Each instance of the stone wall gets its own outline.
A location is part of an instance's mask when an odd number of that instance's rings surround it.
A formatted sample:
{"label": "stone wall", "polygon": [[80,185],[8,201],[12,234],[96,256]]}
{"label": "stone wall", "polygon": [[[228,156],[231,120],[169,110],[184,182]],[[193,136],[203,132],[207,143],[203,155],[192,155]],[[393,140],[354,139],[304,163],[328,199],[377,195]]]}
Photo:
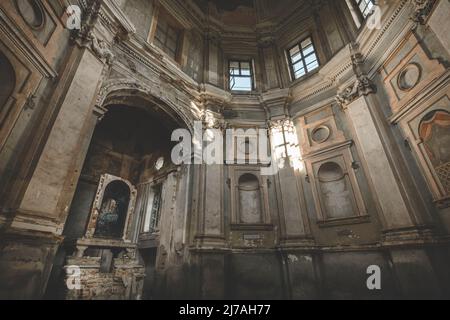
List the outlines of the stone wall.
{"label": "stone wall", "polygon": [[114,259],[113,266],[113,271],[108,273],[100,272],[101,258],[93,257],[85,257],[81,258],[69,257],[67,260],[65,283],[75,283],[72,277],[74,273],[70,266],[76,266],[80,268],[80,275],[79,280],[81,285],[81,289],[76,289],[66,291],[65,299],[72,300],[138,300],[142,298],[142,290],[144,278],[144,268],[135,261],[131,261],[122,259]]}
{"label": "stone wall", "polygon": [[[56,288],[68,299],[123,299],[156,298],[329,299],[447,297],[450,225],[447,182],[437,172],[445,163],[430,166],[430,159],[417,130],[423,122],[431,111],[448,112],[449,82],[449,48],[443,31],[449,22],[441,16],[450,4],[442,0],[425,9],[415,1],[404,0],[381,3],[381,29],[371,29],[362,21],[354,21],[345,1],[286,1],[292,10],[281,10],[275,2],[259,1],[256,6],[223,13],[198,7],[192,1],[82,1],[87,29],[71,34],[64,28],[64,9],[59,1],[45,2],[41,9],[49,24],[36,29],[9,3],[0,4],[0,59],[7,59],[14,69],[17,86],[3,90],[9,93],[0,131],[0,298],[40,298]],[[168,157],[169,138],[148,152],[137,154],[128,150],[98,151],[94,142],[127,144],[137,139],[97,139],[94,133],[113,106],[139,107],[169,131],[181,127],[193,130],[194,121],[202,120],[203,128],[268,128],[273,143],[277,137],[301,151],[297,165],[290,165],[286,154],[283,158],[284,168],[268,178],[259,174],[262,165],[166,166],[161,172],[153,168],[158,156]],[[161,217],[157,230],[144,234],[141,228],[147,212],[144,202],[137,205],[128,224],[130,230],[123,239],[97,239],[85,246],[88,222],[95,229],[92,212],[99,176],[111,173],[134,184],[162,184]],[[307,36],[313,37],[321,67],[314,72],[292,82],[285,50]],[[228,58],[253,60],[256,88],[249,94],[238,94],[228,91]],[[159,15],[163,10],[180,29],[178,49],[174,59],[154,44]],[[239,203],[239,180],[250,173],[258,180],[261,206],[257,206],[260,220],[248,219]],[[132,259],[114,257],[111,270],[106,270],[98,246],[107,251],[128,246],[139,248]],[[62,266],[80,266],[82,290],[66,292]],[[368,266],[378,265],[382,272],[382,291],[369,291],[366,284]],[[257,25],[229,25],[244,13],[256,18]],[[340,177],[322,175],[331,163]],[[56,280],[46,286],[51,273]],[[344,184],[323,185],[342,180]],[[347,201],[342,207],[337,198]]]}

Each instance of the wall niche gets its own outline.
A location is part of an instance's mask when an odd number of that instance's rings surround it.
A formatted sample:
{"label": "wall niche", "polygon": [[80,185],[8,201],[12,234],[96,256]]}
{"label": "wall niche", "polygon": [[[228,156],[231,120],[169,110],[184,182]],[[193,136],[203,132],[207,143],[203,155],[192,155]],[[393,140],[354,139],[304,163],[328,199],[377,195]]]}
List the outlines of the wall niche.
{"label": "wall niche", "polygon": [[263,221],[261,199],[261,191],[259,181],[255,175],[251,174],[243,174],[239,179],[239,202],[240,222],[244,224],[261,224]]}
{"label": "wall niche", "polygon": [[248,230],[257,229],[263,226],[270,226],[271,220],[269,208],[267,184],[266,180],[261,175],[261,169],[257,166],[253,167],[243,166],[232,166],[230,172],[229,186],[231,189],[231,207],[232,211],[231,224],[234,227]]}
{"label": "wall niche", "polygon": [[101,209],[98,218],[95,233],[95,237],[114,238],[119,238],[123,235],[126,218],[130,200],[130,193],[131,191],[128,185],[122,181],[117,180],[108,184],[104,192],[103,200],[101,205]]}
{"label": "wall niche", "polygon": [[351,193],[351,186],[347,176],[346,175],[340,165],[335,162],[327,162],[322,165],[318,171],[318,177],[319,185],[322,201],[326,215],[326,219],[336,219],[354,216],[356,212],[354,202]]}
{"label": "wall niche", "polygon": [[105,173],[101,178],[93,204],[85,238],[102,238],[129,241],[131,238],[130,222],[133,218],[137,192],[136,188],[128,181]]}

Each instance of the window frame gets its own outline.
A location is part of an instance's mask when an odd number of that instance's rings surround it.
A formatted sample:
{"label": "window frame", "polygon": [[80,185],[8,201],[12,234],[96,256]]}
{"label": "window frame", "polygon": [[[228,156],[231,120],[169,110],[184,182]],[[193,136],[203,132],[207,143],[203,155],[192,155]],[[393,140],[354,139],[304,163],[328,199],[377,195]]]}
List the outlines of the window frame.
{"label": "window frame", "polygon": [[[161,219],[162,208],[163,194],[163,182],[158,183],[152,182],[151,183],[145,184],[144,191],[142,191],[147,193],[143,199],[146,199],[142,203],[141,216],[142,214],[142,224],[140,234],[155,234],[159,227]],[[155,204],[156,200],[158,202],[158,206],[155,212]]]}
{"label": "window frame", "polygon": [[[321,65],[317,50],[315,45],[313,37],[310,35],[303,38],[287,49],[286,52],[292,81],[296,81],[319,69]],[[310,71],[308,69],[305,59],[314,54],[316,56],[316,60],[318,65],[318,67]],[[312,44],[313,52],[305,56],[301,44],[310,38]],[[296,79],[294,65],[300,62],[302,62],[304,70],[305,70],[305,74],[297,78]],[[290,52],[296,47],[298,47],[301,58],[300,60],[294,63]]]}
{"label": "window frame", "polygon": [[[253,60],[251,59],[248,60],[244,59],[228,59],[228,89],[232,92],[251,92],[255,91],[255,84],[254,73],[255,75]],[[251,82],[251,86],[250,90],[241,90],[233,89],[231,86],[232,80],[231,82],[232,77],[245,78],[250,78]],[[243,75],[242,73],[242,69],[241,64],[243,63],[248,63],[250,67],[249,69],[250,71],[250,75]],[[239,63],[239,75],[233,74],[231,74],[231,64],[233,63]]]}

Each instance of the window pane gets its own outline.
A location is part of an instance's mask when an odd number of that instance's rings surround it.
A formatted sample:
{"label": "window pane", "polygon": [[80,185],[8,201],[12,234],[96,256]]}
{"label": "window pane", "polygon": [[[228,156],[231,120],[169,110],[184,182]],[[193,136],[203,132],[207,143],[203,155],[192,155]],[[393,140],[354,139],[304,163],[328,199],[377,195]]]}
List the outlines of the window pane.
{"label": "window pane", "polygon": [[299,53],[300,51],[299,46],[296,46],[290,50],[289,53],[291,57]]}
{"label": "window pane", "polygon": [[250,63],[248,62],[241,62],[241,69],[246,69],[250,70]]}
{"label": "window pane", "polygon": [[303,69],[301,69],[296,72],[295,73],[295,79],[298,79],[306,74],[305,71],[305,69],[301,68]]}
{"label": "window pane", "polygon": [[360,0],[359,2],[358,0],[358,5],[359,9],[364,17],[365,18],[368,16],[373,8],[374,4],[373,4],[372,0]]}
{"label": "window pane", "polygon": [[297,53],[297,54],[291,57],[292,63],[297,63],[302,58],[300,52]]}
{"label": "window pane", "polygon": [[302,41],[301,41],[299,45],[289,50],[289,52],[291,59],[291,65],[293,72],[293,76],[294,80],[295,80],[305,75],[309,72],[318,68],[319,64],[317,57],[311,37],[310,37]]}
{"label": "window pane", "polygon": [[311,63],[312,64],[307,65],[307,69],[309,73],[310,72],[318,68],[319,66],[317,62],[318,61],[315,61]]}
{"label": "window pane", "polygon": [[252,79],[253,73],[252,66],[251,62],[247,61],[229,61],[230,69],[230,89],[234,91],[252,91]]}
{"label": "window pane", "polygon": [[233,88],[232,88],[233,90],[242,91],[251,91],[252,89],[251,78],[247,77],[235,77],[235,84]]}
{"label": "window pane", "polygon": [[294,72],[298,71],[299,69],[304,68],[303,62],[301,61],[298,63],[293,65]]}
{"label": "window pane", "polygon": [[314,53],[314,48],[312,44],[310,46],[306,47],[303,51],[304,56],[306,56],[312,53]]}
{"label": "window pane", "polygon": [[309,39],[304,40],[301,44],[302,49],[304,49],[311,45],[312,45],[312,41],[311,38],[307,38]]}
{"label": "window pane", "polygon": [[313,62],[317,61],[316,57],[313,53],[313,55],[311,55],[305,58],[305,64],[307,64],[307,65],[312,63]]}

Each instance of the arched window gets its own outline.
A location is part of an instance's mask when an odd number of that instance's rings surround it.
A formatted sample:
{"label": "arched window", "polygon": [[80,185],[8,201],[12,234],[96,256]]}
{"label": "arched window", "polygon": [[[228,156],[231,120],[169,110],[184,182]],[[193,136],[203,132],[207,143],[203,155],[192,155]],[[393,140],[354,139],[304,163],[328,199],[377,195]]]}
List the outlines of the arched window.
{"label": "arched window", "polygon": [[16,80],[15,77],[15,73],[14,69],[9,61],[5,55],[0,51],[0,115],[8,101],[14,90]]}
{"label": "arched window", "polygon": [[327,162],[321,166],[318,172],[318,176],[323,208],[328,219],[335,219],[355,216],[355,209],[352,196],[350,183],[340,165],[334,162]]}
{"label": "arched window", "polygon": [[260,184],[258,179],[255,175],[249,174],[245,174],[240,177],[239,182],[239,202],[240,222],[244,224],[258,224],[263,222],[262,210],[261,195]]}
{"label": "arched window", "polygon": [[439,179],[447,193],[450,193],[450,113],[444,110],[436,110],[427,114],[421,121],[419,128],[419,136],[423,143],[426,154]]}
{"label": "arched window", "polygon": [[101,207],[97,222],[95,233],[95,237],[110,238],[121,238],[123,235],[130,199],[130,189],[127,184],[121,181],[113,181],[107,186],[105,190]]}

